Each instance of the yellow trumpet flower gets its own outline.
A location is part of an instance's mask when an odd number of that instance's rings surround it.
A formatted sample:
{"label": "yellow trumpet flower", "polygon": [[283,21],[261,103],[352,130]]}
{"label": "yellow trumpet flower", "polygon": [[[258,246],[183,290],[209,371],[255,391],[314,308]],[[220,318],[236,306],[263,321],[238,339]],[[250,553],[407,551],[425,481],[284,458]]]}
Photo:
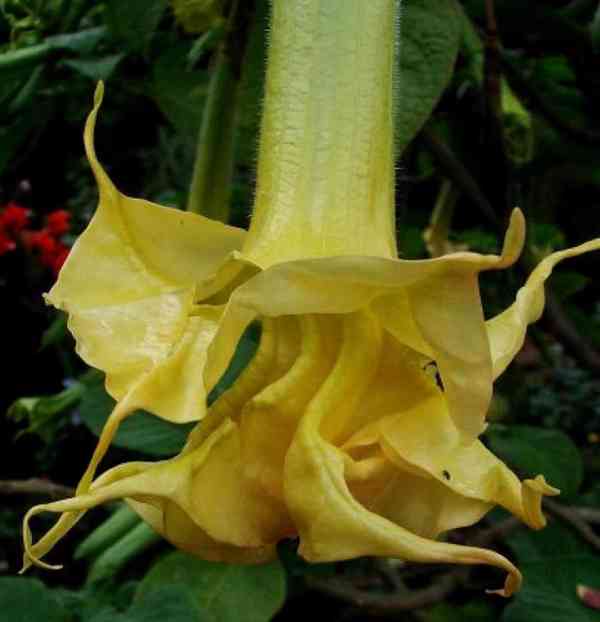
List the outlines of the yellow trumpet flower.
{"label": "yellow trumpet flower", "polygon": [[[600,247],[600,239],[547,257],[533,273],[509,309],[486,323],[477,286],[479,272],[508,267],[517,259],[524,241],[524,216],[515,209],[500,256],[460,252],[429,260],[407,261],[397,257],[394,220],[393,91],[396,3],[392,0],[274,0],[255,205],[249,232],[120,194],[98,162],[92,139],[104,88],[100,85],[85,130],[86,151],[99,186],[100,204],[89,226],[77,241],[47,300],[66,312],[82,359],[105,372],[107,390],[117,401],[74,498],[36,506],[25,516],[25,565],[51,566],[40,560],[88,509],[110,500],[125,499],[143,519],[177,547],[206,559],[257,563],[271,558],[280,539],[299,536],[301,556],[316,563],[376,554],[415,561],[495,565],[509,572],[502,594],[509,595],[520,587],[521,574],[508,559],[490,550],[447,543],[436,539],[446,531],[475,523],[496,504],[504,507],[535,529],[543,527],[542,495],[559,494],[541,476],[522,482],[480,442],[495,379],[522,347],[527,324],[539,319],[544,305],[544,283],[557,261]],[[174,423],[198,421],[180,455],[158,463],[134,462],[115,467],[96,478],[94,474],[120,423],[139,407]],[[223,373],[245,328],[257,318],[263,324],[259,350],[236,382],[207,410],[205,397]],[[62,513],[55,526],[34,545],[28,524],[31,517],[43,511]]]}

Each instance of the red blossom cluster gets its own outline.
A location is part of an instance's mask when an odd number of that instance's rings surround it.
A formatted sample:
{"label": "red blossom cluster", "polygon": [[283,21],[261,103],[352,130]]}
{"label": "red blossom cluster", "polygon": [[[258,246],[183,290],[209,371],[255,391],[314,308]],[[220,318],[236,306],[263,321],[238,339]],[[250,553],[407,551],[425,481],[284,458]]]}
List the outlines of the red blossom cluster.
{"label": "red blossom cluster", "polygon": [[70,229],[70,213],[65,210],[55,210],[46,216],[44,228],[34,229],[30,228],[31,211],[14,202],[9,202],[0,212],[0,256],[16,249],[20,242],[26,249],[39,258],[40,263],[45,267],[50,269],[56,277],[69,252],[69,247],[63,243],[61,239]]}

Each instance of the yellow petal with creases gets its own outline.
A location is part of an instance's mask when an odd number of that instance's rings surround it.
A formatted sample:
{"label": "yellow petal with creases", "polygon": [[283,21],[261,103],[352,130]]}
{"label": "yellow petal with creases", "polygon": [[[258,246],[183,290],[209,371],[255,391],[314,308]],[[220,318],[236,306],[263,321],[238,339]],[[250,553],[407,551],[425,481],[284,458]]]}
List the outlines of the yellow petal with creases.
{"label": "yellow petal with creases", "polygon": [[333,444],[322,432],[331,434],[327,419],[339,411],[352,412],[368,386],[364,379],[374,373],[372,359],[379,347],[374,334],[374,318],[366,313],[343,318],[343,339],[335,365],[308,406],[292,442],[285,461],[284,492],[288,507],[300,536],[300,553],[311,561],[326,561],[352,558],[363,555],[393,556],[415,561],[477,564],[482,563],[499,566],[509,572],[503,593],[509,595],[519,587],[521,578],[517,569],[501,555],[488,550],[442,543],[424,538],[369,510],[354,497],[349,488],[346,475],[351,479],[353,474],[348,470],[348,455]]}
{"label": "yellow petal with creases", "polygon": [[459,495],[491,504],[499,504],[534,528],[542,528],[545,523],[541,513],[541,494],[559,494],[557,490],[551,487],[537,488],[538,495],[530,494],[531,483],[521,483],[508,467],[491,453],[479,440],[474,440],[458,428],[450,416],[443,395],[441,394],[421,403],[414,408],[382,420],[378,426],[380,433],[379,441],[385,454],[402,469],[409,464],[424,477],[431,477]]}
{"label": "yellow petal with creases", "polygon": [[[25,553],[24,568],[32,564],[49,567],[40,560],[88,509],[115,499],[126,499],[132,506],[152,527],[177,546],[191,553],[215,560],[237,562],[262,562],[272,557],[275,543],[291,531],[289,517],[267,497],[248,484],[240,456],[240,438],[238,425],[227,418],[194,450],[170,460],[157,463],[132,463],[119,466],[105,473],[86,492],[71,499],[36,506],[29,511],[25,519],[24,530]],[[36,544],[32,545],[29,522],[32,517],[44,511],[64,513],[57,525]]]}
{"label": "yellow petal with creases", "polygon": [[55,285],[47,296],[48,302],[69,313],[69,327],[76,339],[78,352],[87,363],[106,372],[108,390],[117,399],[122,398],[141,376],[167,357],[186,332],[188,314],[194,299],[218,290],[233,275],[219,270],[229,255],[241,246],[244,235],[243,231],[214,222],[200,216],[126,197],[116,189],[96,158],[93,141],[96,118],[102,99],[103,88],[100,83],[96,93],[95,105],[88,118],[85,133],[86,150],[99,187],[99,206],[89,226],[76,242]]}

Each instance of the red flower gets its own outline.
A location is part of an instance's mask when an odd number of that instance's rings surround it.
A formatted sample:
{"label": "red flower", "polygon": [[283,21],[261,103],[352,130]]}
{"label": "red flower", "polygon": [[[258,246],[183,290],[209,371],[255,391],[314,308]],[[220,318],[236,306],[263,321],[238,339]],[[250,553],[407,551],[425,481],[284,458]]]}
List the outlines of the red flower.
{"label": "red flower", "polygon": [[39,253],[42,258],[42,263],[44,263],[43,256],[50,256],[54,254],[58,243],[46,228],[38,231],[29,231],[24,233],[23,238],[24,243],[29,250]]}
{"label": "red flower", "polygon": [[30,211],[14,202],[9,202],[0,215],[0,224],[3,228],[5,232],[14,236],[21,232],[29,223]]}
{"label": "red flower", "polygon": [[0,256],[1,256],[15,249],[16,245],[13,239],[7,236],[0,223]]}
{"label": "red flower", "polygon": [[68,232],[70,228],[70,213],[66,210],[55,210],[46,216],[46,228],[54,237],[59,237]]}
{"label": "red flower", "polygon": [[52,265],[48,267],[50,267],[54,275],[57,276],[69,253],[70,248],[59,242],[52,261]]}

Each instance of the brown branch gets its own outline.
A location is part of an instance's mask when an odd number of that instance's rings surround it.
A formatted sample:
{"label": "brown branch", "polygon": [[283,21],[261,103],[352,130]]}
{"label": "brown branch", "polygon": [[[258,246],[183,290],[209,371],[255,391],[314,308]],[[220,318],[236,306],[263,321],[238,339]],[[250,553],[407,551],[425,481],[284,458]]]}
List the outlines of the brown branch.
{"label": "brown branch", "polygon": [[433,605],[442,601],[461,583],[465,580],[465,569],[461,568],[441,576],[434,584],[427,588],[401,593],[374,593],[361,590],[340,579],[317,580],[313,578],[307,579],[309,586],[322,593],[342,601],[375,616],[385,616]]}
{"label": "brown branch", "polygon": [[598,509],[587,507],[573,507],[572,509],[585,521],[591,524],[600,524],[600,510]]}
{"label": "brown branch", "polygon": [[0,495],[40,495],[47,496],[53,499],[60,499],[75,496],[75,489],[40,478],[32,478],[27,480],[0,480]]}
{"label": "brown branch", "polygon": [[567,523],[577,531],[583,539],[591,545],[595,550],[600,551],[600,537],[594,531],[576,508],[565,506],[545,498],[543,503],[548,512]]}
{"label": "brown branch", "polygon": [[497,122],[501,123],[502,114],[501,95],[501,62],[500,47],[494,0],[485,0],[486,25],[485,29],[484,52],[484,70],[486,97],[487,102],[490,112]]}

